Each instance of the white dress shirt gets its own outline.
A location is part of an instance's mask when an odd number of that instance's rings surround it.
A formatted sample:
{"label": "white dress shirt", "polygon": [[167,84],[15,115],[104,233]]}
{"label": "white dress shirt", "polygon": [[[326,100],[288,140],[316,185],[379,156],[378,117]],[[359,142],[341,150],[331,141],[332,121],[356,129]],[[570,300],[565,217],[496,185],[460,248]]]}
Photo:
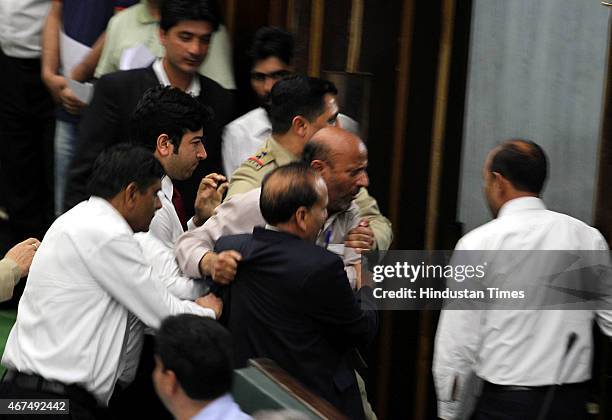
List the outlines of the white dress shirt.
{"label": "white dress shirt", "polygon": [[[158,58],[153,64],[152,67],[160,84],[163,86],[171,86],[169,79],[163,67],[162,58]],[[199,97],[201,90],[200,78],[194,75],[190,84],[185,92],[195,97]]]}
{"label": "white dress shirt", "polygon": [[66,384],[79,384],[92,393],[100,403],[107,405],[119,375],[125,370],[125,360],[123,356],[128,350],[128,311],[151,327],[158,328],[162,320],[169,315],[188,312],[203,316],[214,316],[213,312],[188,301],[182,301],[170,294],[159,279],[154,279],[151,266],[146,263],[142,250],[127,222],[107,200],[92,196],[58,218],[48,231],[34,258],[25,290],[19,304],[17,320],[10,333],[2,361],[4,366],[26,373],[36,373],[50,380],[56,380]]}
{"label": "white dress shirt", "polygon": [[[217,240],[222,236],[248,233],[252,233],[254,227],[266,225],[259,206],[260,187],[245,193],[233,195],[215,209],[215,214],[202,225],[181,235],[175,246],[176,257],[180,267],[185,274],[192,277],[200,277],[199,263],[204,254],[213,250]],[[354,287],[356,275],[353,265],[360,261],[360,255],[343,245],[348,232],[360,223],[359,209],[353,201],[347,210],[329,215],[316,239],[317,244],[339,254],[343,258],[348,277],[352,287]]]}
{"label": "white dress shirt", "polygon": [[192,420],[247,420],[252,418],[242,411],[230,394],[225,394],[211,402],[199,412],[196,416],[192,417]]}
{"label": "white dress shirt", "polygon": [[39,58],[41,54],[41,36],[42,28],[51,6],[51,0],[2,0],[0,3],[0,47],[5,55],[16,58]]}
{"label": "white dress shirt", "polygon": [[[225,126],[222,138],[222,156],[225,174],[230,178],[232,173],[246,160],[256,152],[272,134],[272,129],[270,120],[264,108],[260,107],[245,114],[231,122]],[[355,134],[358,134],[359,128],[359,124],[349,117],[343,114],[338,114],[338,121],[340,126]]]}
{"label": "white dress shirt", "polygon": [[[184,231],[172,201],[174,188],[171,179],[167,176],[163,176],[161,184],[161,188],[158,194],[162,206],[156,213],[150,224],[149,231],[134,234],[136,238],[143,248],[143,252],[147,260],[152,267],[155,275],[162,280],[164,284],[172,294],[181,299],[194,300],[205,292],[205,287],[202,282],[194,280],[183,275],[176,261],[174,253],[175,242]],[[191,218],[187,227],[192,230],[195,226]]]}
{"label": "white dress shirt", "polygon": [[[441,313],[436,336],[433,369],[438,401],[438,416],[445,419],[464,419],[478,391],[471,388],[478,378],[500,385],[535,386],[583,382],[590,378],[592,353],[592,321],[596,320],[606,335],[612,335],[612,311],[564,310],[448,310]],[[574,218],[548,210],[540,199],[533,197],[522,197],[507,202],[501,209],[496,219],[468,233],[457,243],[456,250],[607,250],[607,245],[601,234],[595,229]],[[565,356],[568,338],[573,331],[578,335],[573,347]],[[453,388],[455,381],[457,385],[453,401]]]}

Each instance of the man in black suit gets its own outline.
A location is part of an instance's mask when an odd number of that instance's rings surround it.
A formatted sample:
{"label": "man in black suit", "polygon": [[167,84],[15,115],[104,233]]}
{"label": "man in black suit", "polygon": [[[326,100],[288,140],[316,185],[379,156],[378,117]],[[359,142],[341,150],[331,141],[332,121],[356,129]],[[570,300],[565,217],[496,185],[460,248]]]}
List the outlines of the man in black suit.
{"label": "man in black suit", "polygon": [[235,347],[234,351],[237,367],[244,366],[249,358],[258,357],[270,358],[309,388],[327,400],[352,419],[363,419],[364,415],[354,370],[348,357],[353,348],[366,346],[377,332],[377,317],[369,286],[363,287],[355,294],[351,291],[341,258],[313,243],[327,216],[327,187],[319,174],[305,164],[296,162],[275,169],[263,181],[260,202],[261,213],[268,224],[266,228],[256,227],[252,234],[222,237],[216,242],[215,251],[236,250],[242,255],[234,281],[225,292],[226,323],[234,338]]}
{"label": "man in black suit", "polygon": [[[166,50],[165,56],[147,68],[112,73],[104,76],[97,82],[92,102],[85,112],[79,128],[79,139],[75,155],[70,165],[64,207],[68,209],[87,198],[85,188],[95,160],[101,151],[114,144],[129,140],[129,123],[136,105],[146,90],[159,84],[175,86],[197,97],[214,111],[214,118],[209,128],[205,142],[208,157],[195,172],[191,180],[176,185],[182,194],[184,203],[193,203],[200,179],[206,174],[221,171],[221,129],[234,117],[234,100],[232,92],[223,88],[211,79],[198,74],[198,68],[206,56],[211,38],[219,23],[219,18],[213,13],[212,0],[166,0],[161,4],[160,39]],[[193,214],[193,206],[184,206],[188,217]]]}

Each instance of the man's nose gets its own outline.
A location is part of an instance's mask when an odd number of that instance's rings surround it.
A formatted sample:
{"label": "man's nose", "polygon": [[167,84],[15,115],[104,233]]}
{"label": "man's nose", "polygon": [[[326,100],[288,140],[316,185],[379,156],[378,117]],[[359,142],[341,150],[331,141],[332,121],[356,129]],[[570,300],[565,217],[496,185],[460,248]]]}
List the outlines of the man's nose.
{"label": "man's nose", "polygon": [[191,41],[188,46],[188,51],[190,54],[199,56],[202,55],[204,50],[205,46],[200,40],[196,38]]}
{"label": "man's nose", "polygon": [[200,143],[197,150],[196,155],[197,159],[200,160],[205,160],[207,157],[207,153],[203,144],[201,143]]}
{"label": "man's nose", "polygon": [[276,81],[275,79],[270,77],[266,77],[264,84],[264,87],[266,94],[269,94],[271,91]]}
{"label": "man's nose", "polygon": [[366,171],[363,171],[359,176],[357,180],[357,185],[360,187],[368,187],[369,185],[369,179],[368,175]]}

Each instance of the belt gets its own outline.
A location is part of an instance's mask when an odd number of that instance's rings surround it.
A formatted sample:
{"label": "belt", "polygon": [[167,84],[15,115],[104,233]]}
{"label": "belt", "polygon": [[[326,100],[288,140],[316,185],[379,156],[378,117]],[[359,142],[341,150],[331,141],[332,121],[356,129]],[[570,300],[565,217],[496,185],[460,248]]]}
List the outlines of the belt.
{"label": "belt", "polygon": [[23,389],[47,392],[71,398],[85,406],[94,407],[98,405],[93,395],[78,385],[67,385],[57,381],[48,380],[39,375],[22,373],[14,370],[8,370],[2,379],[3,383],[11,383],[18,387]]}
{"label": "belt", "polygon": [[[530,386],[508,385],[500,385],[485,381],[484,386],[484,391],[545,391],[555,385]],[[579,383],[571,383],[557,385],[560,387],[565,388],[577,388],[586,386],[587,382],[581,382]]]}

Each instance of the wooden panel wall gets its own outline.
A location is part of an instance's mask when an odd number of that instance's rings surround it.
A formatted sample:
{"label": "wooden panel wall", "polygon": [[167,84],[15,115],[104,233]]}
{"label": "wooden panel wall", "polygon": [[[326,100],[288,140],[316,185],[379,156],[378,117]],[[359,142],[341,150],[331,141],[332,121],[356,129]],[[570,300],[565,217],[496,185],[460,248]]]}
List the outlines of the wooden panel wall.
{"label": "wooden panel wall", "polygon": [[[295,61],[296,70],[305,74],[320,75],[330,70],[358,74],[369,80],[371,91],[366,133],[369,155],[370,193],[377,199],[381,209],[393,222],[395,234],[394,247],[400,249],[423,249],[429,233],[431,248],[457,237],[455,217],[462,125],[471,1],[433,0],[426,2],[411,0],[258,0],[242,2],[227,0],[225,5],[232,21],[237,73],[239,82],[239,99],[245,110],[254,105],[248,87],[249,64],[242,58],[258,26],[272,24],[283,26],[295,34],[297,51]],[[371,368],[367,377],[369,397],[380,419],[435,418],[435,400],[429,367],[437,314],[429,313],[424,316],[416,312],[389,312],[382,314],[380,337],[368,357]],[[436,185],[436,200],[429,199],[432,182]],[[432,149],[434,134],[437,141]],[[446,149],[453,151],[448,157]]]}

